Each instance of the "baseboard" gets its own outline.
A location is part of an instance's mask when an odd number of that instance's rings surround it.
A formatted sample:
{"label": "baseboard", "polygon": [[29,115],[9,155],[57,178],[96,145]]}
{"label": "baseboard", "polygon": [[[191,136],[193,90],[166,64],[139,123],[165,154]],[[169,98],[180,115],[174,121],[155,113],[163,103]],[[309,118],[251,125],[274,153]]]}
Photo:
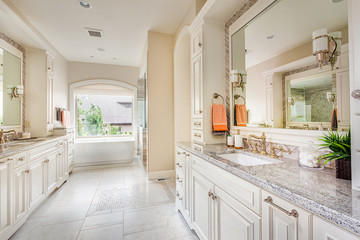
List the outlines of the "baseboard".
{"label": "baseboard", "polygon": [[148,178],[149,180],[163,178],[174,178],[175,176],[175,170],[167,170],[165,171],[160,171],[148,172]]}
{"label": "baseboard", "polygon": [[73,171],[73,172],[78,171],[88,170],[105,169],[112,168],[125,167],[129,167],[133,166],[133,163],[131,162],[126,163],[108,164],[103,164],[85,165],[78,165],[74,166]]}

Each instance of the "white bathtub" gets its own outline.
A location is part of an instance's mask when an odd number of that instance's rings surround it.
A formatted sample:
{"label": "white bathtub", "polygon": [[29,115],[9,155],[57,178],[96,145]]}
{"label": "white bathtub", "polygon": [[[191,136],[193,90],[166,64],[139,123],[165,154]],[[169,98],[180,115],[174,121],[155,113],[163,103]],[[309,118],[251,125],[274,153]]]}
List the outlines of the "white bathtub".
{"label": "white bathtub", "polygon": [[74,166],[88,166],[95,165],[110,164],[127,163],[133,161],[135,152],[135,137],[110,137],[106,138],[79,138],[75,139],[75,140]]}

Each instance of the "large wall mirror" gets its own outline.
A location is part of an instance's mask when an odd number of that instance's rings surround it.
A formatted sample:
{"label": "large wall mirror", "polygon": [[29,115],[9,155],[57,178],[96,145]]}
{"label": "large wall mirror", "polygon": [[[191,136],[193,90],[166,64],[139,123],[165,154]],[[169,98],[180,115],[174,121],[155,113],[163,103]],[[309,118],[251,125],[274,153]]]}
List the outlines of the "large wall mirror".
{"label": "large wall mirror", "polygon": [[23,52],[18,49],[11,44],[9,44],[13,41],[5,37],[5,39],[0,39],[0,129],[11,129],[20,130],[22,129],[23,111],[23,106],[22,97],[24,89],[23,88]]}
{"label": "large wall mirror", "polygon": [[[339,127],[348,128],[349,124],[349,96],[348,65],[348,54],[347,46],[348,40],[347,1],[315,0],[276,0],[256,17],[248,17],[252,14],[245,14],[236,21],[229,29],[230,48],[230,94],[232,127],[241,126],[265,127],[319,130]],[[323,35],[327,35],[325,44],[329,51],[328,56],[333,56],[333,62],[322,62],[321,67],[317,58],[313,54],[319,47],[318,42],[313,43],[313,39],[320,39]],[[338,45],[335,49],[331,44]],[[334,119],[334,111],[337,115]],[[330,45],[330,36],[332,40]]]}

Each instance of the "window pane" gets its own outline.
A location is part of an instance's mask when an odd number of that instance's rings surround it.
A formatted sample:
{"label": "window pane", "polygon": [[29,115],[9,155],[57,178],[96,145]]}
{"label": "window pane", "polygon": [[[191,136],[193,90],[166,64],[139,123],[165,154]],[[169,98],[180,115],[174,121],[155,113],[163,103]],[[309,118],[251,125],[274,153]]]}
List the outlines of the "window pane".
{"label": "window pane", "polygon": [[77,102],[77,120],[78,136],[91,136],[114,135],[132,135],[132,130],[133,97],[125,96],[103,95],[94,95],[76,94]]}

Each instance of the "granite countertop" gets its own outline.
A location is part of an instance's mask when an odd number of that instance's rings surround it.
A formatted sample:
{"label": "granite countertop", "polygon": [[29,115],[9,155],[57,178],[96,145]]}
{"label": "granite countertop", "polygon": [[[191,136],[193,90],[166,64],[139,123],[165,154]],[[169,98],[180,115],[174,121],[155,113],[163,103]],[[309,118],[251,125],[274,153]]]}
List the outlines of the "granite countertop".
{"label": "granite countertop", "polygon": [[23,152],[28,150],[48,143],[55,140],[59,140],[66,137],[67,136],[49,136],[45,137],[42,137],[25,140],[16,140],[9,143],[1,144],[0,145],[0,162],[2,162],[7,161],[7,157]]}
{"label": "granite countertop", "polygon": [[284,158],[278,158],[283,162],[279,163],[254,166],[243,166],[227,160],[216,155],[227,153],[239,152],[262,158],[267,158],[260,155],[251,153],[243,150],[236,150],[233,148],[229,148],[224,144],[205,145],[203,152],[195,151],[190,142],[178,143],[176,145],[183,148],[188,151],[227,171],[287,200],[350,231],[360,235],[360,191],[352,190],[351,181],[339,179],[335,178],[335,170],[331,169],[317,169],[307,168],[299,166],[298,161]]}

